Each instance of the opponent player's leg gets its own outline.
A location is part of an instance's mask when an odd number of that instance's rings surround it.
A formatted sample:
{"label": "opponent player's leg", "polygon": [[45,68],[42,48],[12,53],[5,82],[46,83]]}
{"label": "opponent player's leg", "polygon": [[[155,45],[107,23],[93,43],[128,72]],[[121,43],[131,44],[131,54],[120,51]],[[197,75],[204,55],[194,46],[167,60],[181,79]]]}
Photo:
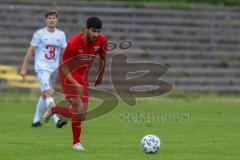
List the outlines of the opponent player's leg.
{"label": "opponent player's leg", "polygon": [[41,127],[41,123],[40,121],[41,117],[46,105],[44,96],[42,94],[39,99],[37,104],[36,109],[35,115],[32,123],[32,127]]}
{"label": "opponent player's leg", "polygon": [[[44,95],[46,96],[46,104],[47,108],[51,108],[55,106],[55,102],[53,97],[54,93],[54,90],[53,89],[49,89],[49,90],[44,91]],[[62,128],[62,125],[63,127],[66,123],[67,125],[67,121],[61,119],[55,114],[51,115],[48,117],[50,118],[52,117],[55,123],[58,128]]]}
{"label": "opponent player's leg", "polygon": [[[32,125],[32,127],[39,127],[41,126],[40,117],[41,117],[46,106],[45,97],[45,96],[42,92],[42,95],[40,97],[36,106],[36,110]],[[44,73],[41,71],[37,71],[39,72],[36,72],[40,85],[40,88],[43,93],[44,88],[45,90],[44,83]]]}
{"label": "opponent player's leg", "polygon": [[[72,113],[71,108],[67,108],[66,106],[64,107],[61,103],[61,107],[58,103],[58,105],[54,107],[52,105],[48,105],[48,109],[46,113],[44,114],[43,119],[45,123],[47,123],[53,115],[54,113],[57,114],[61,115],[67,118],[72,118]],[[60,84],[61,84],[62,90],[64,94],[66,99],[71,99],[72,97],[70,96],[75,96],[79,94],[75,91],[77,91],[75,86],[70,83],[72,82],[66,83],[66,77],[65,73],[63,73],[61,69],[59,69],[58,76]],[[50,100],[52,100],[51,98]]]}
{"label": "opponent player's leg", "polygon": [[[38,75],[41,86],[41,88],[43,92],[43,94],[45,98],[46,106],[49,107],[55,106],[54,97],[53,99],[54,91],[55,90],[53,90],[51,85],[50,84],[54,81],[55,77],[53,73],[46,71],[42,71],[38,72]],[[60,128],[68,122],[64,121],[63,121],[56,116],[58,115],[52,115],[54,116],[50,116],[49,118],[53,117],[53,119],[57,127]]]}
{"label": "opponent player's leg", "polygon": [[[53,97],[54,93],[54,90],[53,89],[50,89],[46,90],[43,92],[45,97],[46,97],[46,104],[47,108],[51,108],[55,106],[55,102]],[[60,119],[57,117],[56,117],[52,119],[55,121],[53,122],[58,123],[56,122]],[[53,118],[53,115],[52,116]]]}

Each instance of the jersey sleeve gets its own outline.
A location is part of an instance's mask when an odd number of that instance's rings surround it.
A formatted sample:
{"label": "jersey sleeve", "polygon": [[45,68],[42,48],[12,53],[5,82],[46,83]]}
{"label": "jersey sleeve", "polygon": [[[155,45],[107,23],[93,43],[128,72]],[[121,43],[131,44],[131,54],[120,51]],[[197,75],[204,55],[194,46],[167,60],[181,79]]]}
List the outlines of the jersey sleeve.
{"label": "jersey sleeve", "polygon": [[61,46],[62,48],[66,48],[67,44],[66,40],[66,36],[64,32],[61,33],[63,33],[62,36],[62,42]]}
{"label": "jersey sleeve", "polygon": [[99,55],[100,57],[105,55],[107,52],[108,48],[107,44],[107,40],[104,36],[103,40],[99,53]]}
{"label": "jersey sleeve", "polygon": [[70,59],[74,56],[74,51],[72,43],[69,42],[66,47],[65,52],[64,52],[62,61],[65,62]]}
{"label": "jersey sleeve", "polygon": [[39,46],[41,41],[40,40],[40,35],[39,31],[36,31],[34,34],[30,44],[34,46]]}

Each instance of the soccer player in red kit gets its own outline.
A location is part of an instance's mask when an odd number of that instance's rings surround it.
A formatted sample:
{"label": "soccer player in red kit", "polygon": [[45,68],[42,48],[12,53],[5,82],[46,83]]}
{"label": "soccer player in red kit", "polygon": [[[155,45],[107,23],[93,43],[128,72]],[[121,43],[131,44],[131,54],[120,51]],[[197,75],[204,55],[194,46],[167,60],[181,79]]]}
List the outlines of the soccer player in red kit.
{"label": "soccer player in red kit", "polygon": [[89,88],[88,79],[88,73],[91,66],[96,56],[100,57],[99,64],[99,71],[93,85],[95,86],[101,84],[106,62],[105,56],[107,49],[107,41],[105,37],[100,33],[102,26],[102,21],[97,17],[90,17],[87,21],[86,27],[85,31],[73,37],[68,43],[65,51],[63,57],[61,65],[59,68],[59,80],[61,84],[62,89],[66,99],[68,99],[71,103],[71,107],[69,108],[58,106],[49,105],[48,111],[43,116],[45,122],[48,122],[53,114],[58,114],[71,119],[72,121],[73,144],[73,148],[80,151],[84,150],[84,149],[80,142],[80,136],[81,132],[82,124],[86,116],[88,103],[88,86]]}

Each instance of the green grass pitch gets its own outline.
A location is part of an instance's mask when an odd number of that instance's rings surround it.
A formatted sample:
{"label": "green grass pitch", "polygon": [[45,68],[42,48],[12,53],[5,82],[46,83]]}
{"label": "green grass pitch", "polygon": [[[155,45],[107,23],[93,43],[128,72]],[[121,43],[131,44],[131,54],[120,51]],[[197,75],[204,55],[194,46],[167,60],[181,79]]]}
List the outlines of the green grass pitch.
{"label": "green grass pitch", "polygon": [[[0,160],[65,160],[69,159],[74,160],[113,160],[117,159],[130,160],[193,160],[221,160],[225,159],[234,160],[239,160],[240,154],[240,106],[239,108],[240,101],[238,97],[202,97],[187,99],[159,97],[144,99],[138,99],[136,107],[130,107],[125,103],[121,101],[117,108],[113,111],[99,118],[84,123],[82,138],[82,143],[86,150],[82,153],[72,149],[70,122],[65,128],[57,129],[52,121],[40,128],[31,128],[30,126],[35,108],[36,98],[32,99],[19,95],[10,94],[4,97],[1,93],[0,110]],[[147,134],[154,134],[160,137],[161,141],[161,148],[158,154],[148,155],[142,152],[140,148],[140,139]],[[154,114],[160,117],[148,119],[135,117],[136,115],[149,116],[147,115]],[[96,105],[96,102],[91,101],[90,106]]]}

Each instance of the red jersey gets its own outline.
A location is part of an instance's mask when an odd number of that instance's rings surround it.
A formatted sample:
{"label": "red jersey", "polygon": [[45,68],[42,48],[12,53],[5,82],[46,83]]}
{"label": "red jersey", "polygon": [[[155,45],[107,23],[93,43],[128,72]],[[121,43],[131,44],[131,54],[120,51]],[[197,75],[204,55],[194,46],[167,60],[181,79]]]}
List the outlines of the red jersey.
{"label": "red jersey", "polygon": [[69,41],[63,56],[62,63],[67,63],[68,69],[75,80],[84,85],[88,85],[88,73],[91,66],[96,56],[100,56],[100,57],[106,54],[107,48],[107,41],[104,35],[99,34],[99,35],[96,40],[93,43],[87,44],[82,40],[84,33],[81,33],[75,36]]}

